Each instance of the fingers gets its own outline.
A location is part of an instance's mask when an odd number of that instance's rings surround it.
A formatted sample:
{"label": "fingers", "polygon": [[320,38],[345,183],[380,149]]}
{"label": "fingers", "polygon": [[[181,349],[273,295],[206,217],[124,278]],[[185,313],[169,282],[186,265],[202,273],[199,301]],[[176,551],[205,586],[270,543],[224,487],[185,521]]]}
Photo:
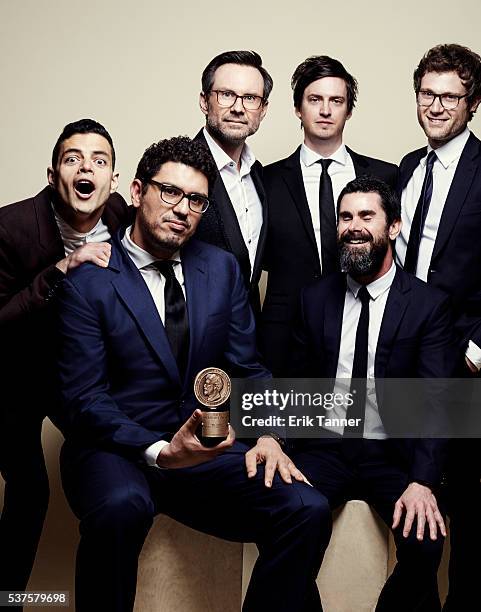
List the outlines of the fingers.
{"label": "fingers", "polygon": [[194,436],[202,417],[202,413],[200,409],[196,409],[186,422],[182,426],[179,431],[183,430],[189,433]]}
{"label": "fingers", "polygon": [[251,478],[255,476],[257,472],[257,454],[255,450],[251,448],[245,455],[245,462],[247,473],[248,478]]}
{"label": "fingers", "polygon": [[270,488],[272,485],[272,481],[276,470],[277,464],[277,460],[271,457],[266,458],[265,470],[264,483],[266,487]]}
{"label": "fingers", "polygon": [[394,530],[395,529],[399,526],[401,517],[402,516],[403,502],[399,499],[396,503],[394,508],[393,519],[392,529]]}
{"label": "fingers", "polygon": [[434,519],[436,522],[442,535],[445,537],[447,536],[446,528],[444,520],[438,508],[436,499],[434,495],[432,497],[434,503],[433,504],[433,513]]}
{"label": "fingers", "polygon": [[[432,536],[431,525],[430,518],[432,518],[432,510],[431,513],[431,517],[429,517],[428,511],[430,510],[429,507],[423,508],[425,506],[419,505],[415,513],[417,516],[417,525],[416,536],[418,540],[423,540],[424,536],[425,527],[426,521],[427,516],[430,528],[431,538]],[[435,529],[435,537],[437,535]]]}
{"label": "fingers", "polygon": [[289,484],[292,484],[291,469],[292,464],[286,457],[277,462],[277,468],[281,477],[283,481]]}
{"label": "fingers", "polygon": [[412,505],[407,508],[405,519],[404,522],[403,535],[406,539],[408,537],[412,527],[416,514],[414,505]]}

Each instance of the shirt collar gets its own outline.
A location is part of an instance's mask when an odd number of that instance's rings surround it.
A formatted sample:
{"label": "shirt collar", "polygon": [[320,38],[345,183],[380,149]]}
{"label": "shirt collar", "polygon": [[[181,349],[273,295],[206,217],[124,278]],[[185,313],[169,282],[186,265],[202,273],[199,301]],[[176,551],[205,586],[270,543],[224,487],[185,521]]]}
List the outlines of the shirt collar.
{"label": "shirt collar", "polygon": [[[158,259],[137,245],[131,238],[130,234],[133,226],[129,226],[126,230],[121,242],[123,246],[135,265],[139,270],[147,268],[153,264]],[[176,251],[169,260],[180,262],[180,252]]]}
{"label": "shirt collar", "polygon": [[[462,132],[437,149],[435,151],[437,157],[446,170],[451,163],[459,159],[470,135],[470,130],[466,127],[463,132]],[[421,165],[424,167],[426,163],[428,154],[434,149],[428,144],[427,150],[427,154],[421,161]]]}
{"label": "shirt collar", "polygon": [[[204,127],[203,129],[203,133],[215,162],[219,171],[226,167],[231,167],[237,165],[212,137]],[[244,144],[241,156],[241,171],[247,169],[247,174],[256,160],[256,159],[252,151],[248,145],[245,142]]]}
{"label": "shirt collar", "polygon": [[57,225],[63,240],[76,240],[83,239],[87,237],[92,236],[104,230],[106,227],[101,218],[100,217],[96,225],[92,229],[87,232],[79,232],[70,226],[57,212],[53,203],[51,203]]}
{"label": "shirt collar", "polygon": [[348,162],[348,152],[343,142],[338,149],[331,155],[327,158],[325,158],[321,155],[315,152],[303,143],[301,146],[300,157],[301,161],[304,165],[308,167],[316,163],[322,159],[331,159],[335,162],[345,166]]}
{"label": "shirt collar", "polygon": [[[391,287],[393,281],[396,273],[396,266],[393,260],[390,270],[382,276],[366,286],[369,292],[371,299],[375,300]],[[349,275],[347,275],[347,282],[348,288],[356,299],[359,290],[362,286]]]}

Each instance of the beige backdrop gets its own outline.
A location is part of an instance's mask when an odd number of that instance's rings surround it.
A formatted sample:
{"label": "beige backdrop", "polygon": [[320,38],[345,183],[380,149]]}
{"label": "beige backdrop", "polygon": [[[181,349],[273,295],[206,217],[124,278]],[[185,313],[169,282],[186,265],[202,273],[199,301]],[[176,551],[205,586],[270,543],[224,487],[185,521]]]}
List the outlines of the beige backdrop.
{"label": "beige backdrop", "polygon": [[[0,205],[37,193],[45,185],[45,172],[54,142],[64,124],[82,117],[93,117],[106,125],[115,140],[121,174],[120,192],[127,197],[129,183],[143,150],[155,140],[179,134],[195,134],[203,122],[197,103],[202,69],[213,56],[226,49],[256,49],[275,80],[268,113],[259,134],[251,140],[258,158],[265,164],[290,154],[302,137],[292,109],[289,79],[296,65],[310,54],[328,54],[340,59],[360,81],[359,103],[346,129],[346,141],[358,152],[397,162],[404,153],[425,143],[417,123],[411,82],[413,69],[424,51],[439,42],[459,42],[481,52],[479,33],[481,6],[478,0],[424,2],[384,0],[327,2],[317,0],[217,2],[134,0],[73,3],[57,0],[0,0]],[[53,498],[31,586],[37,588],[70,588],[75,540],[75,524],[63,501],[56,472],[59,437],[47,430],[46,445],[52,479]],[[472,121],[472,128],[479,133],[479,116]]]}

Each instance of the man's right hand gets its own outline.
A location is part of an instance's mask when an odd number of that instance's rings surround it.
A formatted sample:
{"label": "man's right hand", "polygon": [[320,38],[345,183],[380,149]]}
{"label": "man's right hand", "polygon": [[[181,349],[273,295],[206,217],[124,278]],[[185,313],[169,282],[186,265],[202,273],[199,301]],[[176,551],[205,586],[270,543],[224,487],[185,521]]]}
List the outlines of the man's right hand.
{"label": "man's right hand", "polygon": [[176,433],[169,444],[163,447],[157,458],[157,465],[162,468],[178,468],[194,466],[209,461],[233,445],[235,438],[234,430],[229,426],[229,434],[226,440],[212,448],[203,447],[196,435],[196,431],[202,420],[202,412],[196,409],[191,416]]}
{"label": "man's right hand", "polygon": [[57,263],[56,267],[61,270],[64,274],[86,262],[90,262],[100,267],[106,268],[109,263],[111,252],[111,244],[104,242],[98,243],[88,243],[76,249],[69,255]]}

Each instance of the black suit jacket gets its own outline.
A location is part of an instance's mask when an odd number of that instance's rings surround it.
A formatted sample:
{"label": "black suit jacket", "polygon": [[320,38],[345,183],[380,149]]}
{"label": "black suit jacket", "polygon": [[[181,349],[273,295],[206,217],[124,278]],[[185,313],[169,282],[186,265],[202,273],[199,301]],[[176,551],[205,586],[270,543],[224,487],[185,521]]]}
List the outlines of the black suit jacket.
{"label": "black suit jacket", "polygon": [[[240,227],[234,209],[219,172],[216,179],[211,196],[212,200],[209,208],[203,216],[196,232],[196,238],[219,247],[234,254],[239,264],[249,294],[250,302],[257,316],[260,311],[260,303],[258,285],[262,270],[262,263],[267,227],[267,212],[266,197],[263,185],[263,167],[257,160],[251,168],[251,176],[262,205],[263,215],[263,223],[261,228],[253,271],[251,268],[248,251],[241,233]],[[195,139],[201,141],[209,149],[202,130],[196,135]]]}
{"label": "black suit jacket", "polygon": [[[428,273],[428,283],[443,290],[451,295],[456,317],[456,324],[461,340],[461,345],[464,351],[470,338],[481,348],[481,141],[471,134],[461,155],[442,213]],[[405,188],[422,157],[426,155],[426,147],[405,155],[400,165],[400,174],[399,193]]]}
{"label": "black suit jacket", "polygon": [[[375,357],[375,378],[449,378],[453,373],[457,359],[452,330],[452,315],[449,296],[398,268],[387,301],[382,320]],[[301,295],[301,306],[299,319],[295,328],[291,354],[292,363],[291,372],[297,376],[335,379],[338,365],[346,287],[346,274],[337,273],[326,277],[304,289]],[[440,480],[446,444],[443,440],[424,440],[392,439],[387,442],[405,463],[411,479],[437,486]],[[390,415],[390,402],[387,392],[380,395],[377,387],[380,416],[387,434],[398,417]]]}
{"label": "black suit jacket", "polygon": [[[55,369],[55,328],[52,305],[57,289],[66,276],[54,265],[65,256],[64,247],[51,205],[51,187],[47,187],[34,197],[0,208],[0,327],[2,342],[2,350],[0,354],[0,370],[2,374],[2,392],[5,406],[15,410],[23,410],[22,401],[28,401],[30,410],[45,414],[49,407],[49,403],[56,400],[56,387],[53,382]],[[120,195],[112,193],[101,217],[112,234],[123,224],[132,221],[132,210]]]}
{"label": "black suit jacket", "polygon": [[[268,203],[268,227],[264,261],[264,268],[268,270],[267,289],[261,319],[261,347],[268,366],[275,375],[284,375],[287,362],[287,354],[293,320],[298,304],[300,291],[305,285],[321,276],[321,266],[310,212],[304,186],[300,160],[300,146],[290,157],[264,167],[264,182]],[[397,165],[360,155],[348,149],[354,165],[356,176],[368,174],[383,180],[395,188],[397,183]]]}

